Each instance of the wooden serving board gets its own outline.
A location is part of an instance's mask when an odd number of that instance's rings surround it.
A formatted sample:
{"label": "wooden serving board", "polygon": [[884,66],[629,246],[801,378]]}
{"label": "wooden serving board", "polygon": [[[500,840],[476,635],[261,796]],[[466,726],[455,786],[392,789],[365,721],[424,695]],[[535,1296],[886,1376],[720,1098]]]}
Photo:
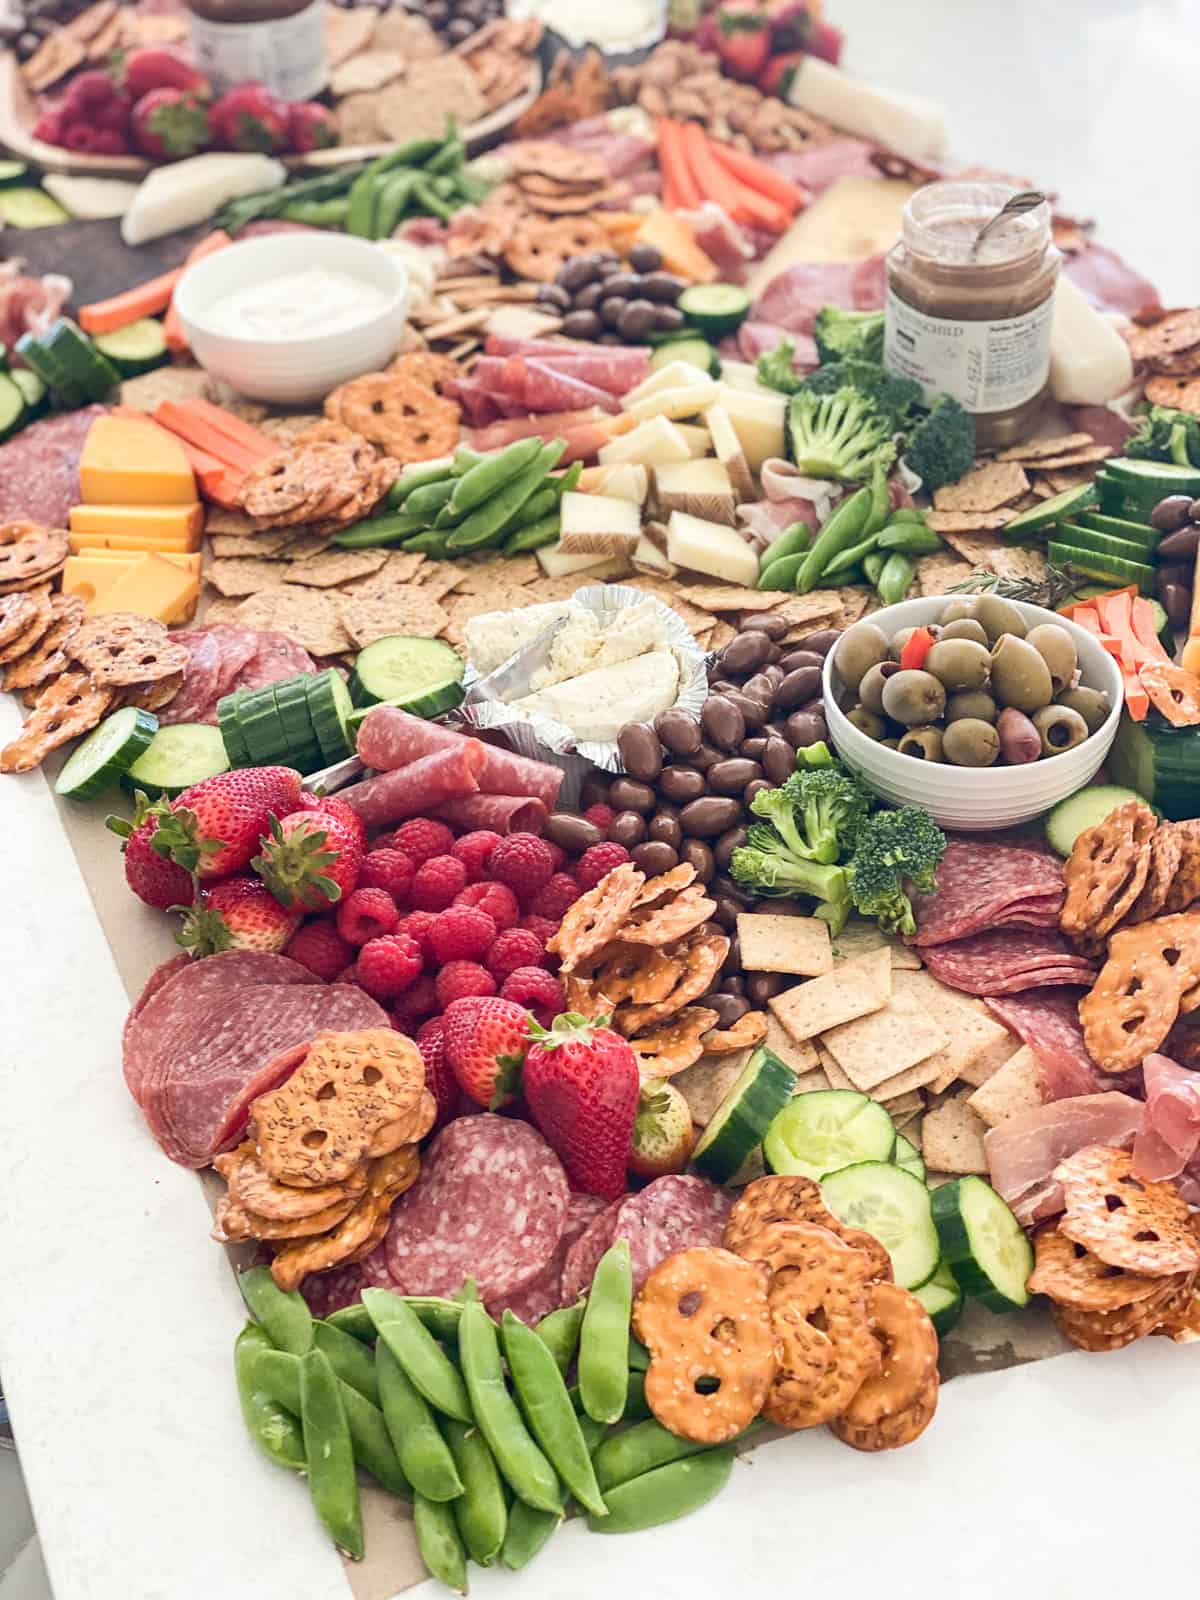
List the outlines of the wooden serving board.
{"label": "wooden serving board", "polygon": [[5,230],[1,236],[4,256],[20,258],[30,274],[61,272],[71,277],[75,289],[70,301],[76,307],[105,299],[182,265],[193,244],[212,228],[210,224],[178,232],[133,248],[121,240],[119,220],[76,221],[34,230]]}

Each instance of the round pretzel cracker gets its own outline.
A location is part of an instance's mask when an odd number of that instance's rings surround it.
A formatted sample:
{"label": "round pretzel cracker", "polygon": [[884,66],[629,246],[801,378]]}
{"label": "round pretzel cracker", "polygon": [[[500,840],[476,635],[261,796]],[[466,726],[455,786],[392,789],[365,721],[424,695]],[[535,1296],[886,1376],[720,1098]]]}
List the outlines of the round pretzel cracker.
{"label": "round pretzel cracker", "polygon": [[718,1013],[699,1006],[686,1006],[668,1021],[651,1031],[629,1041],[636,1058],[642,1079],[669,1078],[695,1064],[705,1052],[701,1036],[716,1023]]}
{"label": "round pretzel cracker", "polygon": [[684,961],[676,952],[617,943],[590,980],[593,986],[614,1006],[628,1000],[641,1004],[652,1004],[664,999],[673,992],[684,972]]}
{"label": "round pretzel cracker", "polygon": [[1132,328],[1126,337],[1133,358],[1140,362],[1152,362],[1159,358],[1171,355],[1200,343],[1200,310],[1185,309],[1168,312],[1151,325]]}
{"label": "round pretzel cracker", "polygon": [[549,140],[527,140],[512,144],[506,152],[513,173],[519,176],[536,176],[586,188],[607,183],[608,169],[602,157]]}
{"label": "round pretzel cracker", "polygon": [[405,353],[395,358],[386,369],[386,373],[417,382],[441,396],[443,385],[454,382],[462,376],[462,370],[451,357],[428,350],[418,350]]}
{"label": "round pretzel cracker", "polygon": [[646,1030],[675,1015],[709,992],[729,953],[730,940],[726,935],[701,928],[690,935],[683,953],[685,965],[683,977],[669,996],[655,1004],[640,1006],[625,1005],[617,1009],[614,1020],[619,1031],[629,1039],[644,1034]]}
{"label": "round pretzel cracker", "polygon": [[[719,1444],[736,1436],[759,1414],[776,1370],[775,1344],[768,1304],[769,1271],[716,1246],[684,1250],[668,1257],[649,1273],[633,1307],[633,1330],[651,1354],[645,1377],[645,1398],[656,1418],[675,1435],[705,1444]],[[704,1379],[716,1384],[707,1394],[699,1386]]]}
{"label": "round pretzel cracker", "polygon": [[334,390],[325,403],[327,414],[347,425],[362,437],[384,448],[390,456],[405,464],[432,459],[450,453],[457,443],[461,411],[457,403],[441,396],[422,384],[398,374],[376,373],[353,379]]}
{"label": "round pretzel cracker", "polygon": [[714,1030],[705,1035],[703,1042],[705,1054],[714,1056],[734,1054],[746,1049],[754,1048],[765,1040],[769,1031],[767,1015],[762,1012],[748,1011],[729,1028]]}
{"label": "round pretzel cracker", "polygon": [[190,658],[187,647],[172,640],[161,622],[130,612],[112,612],[86,619],[70,639],[70,653],[89,673],[97,686],[111,688],[161,679],[185,671]]}
{"label": "round pretzel cracker", "polygon": [[696,870],[690,863],[681,863],[665,873],[647,880],[642,887],[633,904],[633,911],[639,911],[657,906],[674,894],[688,888],[695,880]]}
{"label": "round pretzel cracker", "polygon": [[43,581],[54,571],[60,570],[69,552],[68,536],[65,531],[22,520],[0,523],[0,583],[10,592],[33,586]]}
{"label": "round pretzel cracker", "polygon": [[1099,1353],[1121,1349],[1155,1332],[1160,1326],[1186,1311],[1194,1292],[1194,1274],[1181,1274],[1163,1280],[1155,1295],[1147,1300],[1111,1313],[1087,1312],[1064,1306],[1053,1306],[1054,1322],[1063,1336],[1078,1347],[1090,1352]]}
{"label": "round pretzel cracker", "polygon": [[931,1422],[936,1411],[940,1384],[936,1368],[925,1387],[911,1406],[872,1425],[857,1425],[845,1417],[832,1419],[829,1424],[830,1430],[839,1440],[860,1451],[875,1452],[902,1447],[918,1439]]}
{"label": "round pretzel cracker", "polygon": [[504,260],[518,276],[541,282],[552,282],[563,266],[574,257],[609,248],[609,236],[603,226],[590,216],[562,218],[548,223],[541,217],[518,223],[504,252]]}
{"label": "round pretzel cracker", "polygon": [[234,1205],[263,1218],[280,1221],[307,1220],[348,1199],[354,1201],[367,1185],[366,1168],[356,1169],[342,1182],[321,1187],[304,1189],[279,1183],[265,1170],[252,1141],[248,1140],[234,1150],[216,1158],[213,1163],[214,1169],[227,1181],[229,1201]]}
{"label": "round pretzel cracker", "polygon": [[1188,1207],[1173,1185],[1136,1178],[1131,1153],[1094,1144],[1061,1161],[1052,1174],[1063,1189],[1065,1212],[1058,1225],[1062,1235],[1080,1244],[1107,1263],[1134,1272],[1161,1276],[1200,1270],[1200,1240],[1190,1224]]}
{"label": "round pretzel cracker", "polygon": [[0,751],[0,773],[23,773],[35,769],[48,753],[96,726],[112,704],[113,696],[109,689],[98,687],[85,671],[66,671],[41,691],[32,712],[16,738]]}
{"label": "round pretzel cracker", "polygon": [[1149,662],[1139,668],[1139,678],[1153,705],[1172,726],[1179,727],[1193,726],[1200,722],[1200,681],[1196,675],[1168,662]]}
{"label": "round pretzel cracker", "polygon": [[[15,591],[0,597],[0,662],[18,657],[40,639],[40,632],[35,632],[39,625],[42,631],[49,626],[51,615],[49,586],[43,585],[35,588]],[[20,644],[31,634],[28,645],[13,650],[11,656],[7,654],[7,647]]]}
{"label": "round pretzel cracker", "polygon": [[1061,1232],[1056,1222],[1038,1230],[1033,1239],[1036,1263],[1027,1285],[1032,1292],[1045,1294],[1057,1304],[1082,1310],[1105,1312],[1117,1310],[1149,1298],[1159,1287],[1161,1279],[1129,1272],[1104,1262]]}
{"label": "round pretzel cracker", "polygon": [[1141,892],[1150,866],[1147,846],[1158,824],[1152,810],[1141,801],[1130,801],[1078,836],[1062,872],[1067,893],[1058,924],[1064,933],[1074,936],[1097,936],[1112,929]]}
{"label": "round pretzel cracker", "polygon": [[84,617],[84,602],[79,596],[56,594],[51,600],[52,620],[50,626],[35,646],[24,655],[8,664],[3,676],[3,686],[6,691],[35,687],[66,669],[72,643],[80,628]]}
{"label": "round pretzel cracker", "polygon": [[1181,822],[1160,825],[1159,833],[1168,830],[1178,838],[1180,845],[1180,857],[1162,909],[1169,913],[1184,913],[1200,896],[1200,819],[1187,819]]}
{"label": "round pretzel cracker", "polygon": [[890,1256],[881,1242],[866,1231],[843,1224],[825,1205],[819,1184],[805,1175],[766,1175],[747,1185],[735,1203],[726,1222],[724,1240],[726,1247],[740,1254],[745,1242],[772,1225],[804,1222],[824,1227],[852,1248],[866,1254],[871,1260],[873,1281],[892,1282],[893,1274]]}
{"label": "round pretzel cracker", "polygon": [[710,919],[717,909],[717,901],[707,898],[704,885],[696,884],[682,890],[669,901],[641,911],[635,909],[621,930],[621,942],[657,947],[671,944],[687,935]]}
{"label": "round pretzel cracker", "polygon": [[917,1297],[893,1283],[876,1283],[869,1286],[869,1311],[872,1333],[883,1351],[880,1372],[867,1377],[843,1413],[846,1422],[855,1427],[871,1427],[913,1407],[926,1389],[931,1376],[936,1376],[939,1341],[928,1313]]}
{"label": "round pretzel cracker", "polygon": [[272,1260],[271,1271],[277,1285],[286,1291],[298,1288],[307,1274],[339,1265],[353,1257],[373,1239],[377,1240],[380,1219],[389,1217],[393,1201],[391,1197],[367,1194],[360,1199],[349,1213],[330,1232],[283,1247]]}
{"label": "round pretzel cracker", "polygon": [[1195,415],[1200,413],[1200,378],[1193,374],[1177,376],[1159,375],[1147,379],[1144,391],[1145,398],[1152,404],[1182,411]]}
{"label": "round pretzel cracker", "polygon": [[1108,959],[1088,994],[1078,1004],[1088,1055],[1105,1071],[1116,1073],[1136,1069],[1145,1056],[1159,1049],[1174,1024],[1185,998],[1192,1005],[1192,992],[1200,981],[1200,915],[1184,913],[1159,917],[1115,933],[1109,941]]}
{"label": "round pretzel cracker", "polygon": [[1145,882],[1137,899],[1126,914],[1125,921],[1127,926],[1147,921],[1156,916],[1165,908],[1183,857],[1185,836],[1176,825],[1161,822],[1151,838],[1149,848],[1149,866]]}
{"label": "round pretzel cracker", "polygon": [[301,1218],[271,1218],[260,1215],[240,1205],[227,1194],[218,1201],[214,1220],[213,1237],[219,1242],[230,1242],[308,1239],[326,1233],[345,1219],[357,1204],[357,1196],[348,1193],[340,1200],[307,1217]]}

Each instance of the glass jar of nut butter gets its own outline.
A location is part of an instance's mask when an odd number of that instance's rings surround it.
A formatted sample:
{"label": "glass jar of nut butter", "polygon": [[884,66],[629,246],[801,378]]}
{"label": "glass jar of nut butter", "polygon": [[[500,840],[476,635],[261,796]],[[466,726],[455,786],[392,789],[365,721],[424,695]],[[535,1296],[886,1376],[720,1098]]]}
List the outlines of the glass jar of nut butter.
{"label": "glass jar of nut butter", "polygon": [[191,15],[191,41],[197,63],[219,94],[244,81],[260,81],[280,97],[288,101],[307,100],[326,88],[328,74],[323,28],[324,0],[184,0]]}
{"label": "glass jar of nut butter", "polygon": [[1021,196],[1027,208],[994,220],[1019,191],[1004,183],[962,180],[934,183],[916,191],[904,209],[901,238],[887,256],[885,364],[890,371],[921,383],[928,401],[943,393],[955,398],[975,417],[978,448],[1008,446],[1027,435],[1035,422],[1048,389],[1054,295],[1061,258],[1051,239],[1050,206],[1037,195]]}

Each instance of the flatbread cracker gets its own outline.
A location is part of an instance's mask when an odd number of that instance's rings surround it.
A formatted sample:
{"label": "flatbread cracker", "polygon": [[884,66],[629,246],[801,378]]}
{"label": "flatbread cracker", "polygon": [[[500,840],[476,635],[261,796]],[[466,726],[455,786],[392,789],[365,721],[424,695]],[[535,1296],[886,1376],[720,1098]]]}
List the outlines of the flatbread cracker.
{"label": "flatbread cracker", "polygon": [[998,452],[995,459],[1000,463],[1038,463],[1038,470],[1042,470],[1040,464],[1046,458],[1052,458],[1094,445],[1096,441],[1090,433],[1077,432],[1055,437],[1032,439]]}
{"label": "flatbread cracker", "polygon": [[819,977],[834,970],[828,924],[819,919],[755,913],[738,914],[737,925],[741,964],[747,971],[780,973],[809,977]]}
{"label": "flatbread cracker", "polygon": [[1004,460],[977,465],[956,482],[933,491],[933,503],[938,512],[965,513],[991,513],[1020,498],[1028,489],[1029,481],[1024,469],[1013,461]]}
{"label": "flatbread cracker", "polygon": [[[851,1080],[855,1088],[865,1092],[945,1049],[950,1038],[940,1019],[934,1020],[911,994],[894,989],[887,1007],[823,1031],[822,1041]],[[839,970],[844,974],[848,969],[844,966]]]}
{"label": "flatbread cracker", "polygon": [[939,1069],[931,1084],[933,1091],[940,1094],[960,1078],[973,1061],[1008,1038],[1008,1032],[997,1019],[985,1011],[971,1006],[961,994],[948,988],[927,971],[911,972],[893,972],[893,991],[909,995],[925,1014],[935,1017],[948,1036],[946,1045],[932,1056]]}
{"label": "flatbread cracker", "polygon": [[793,1039],[775,1016],[768,1011],[765,1045],[800,1077],[815,1072],[819,1063],[816,1044],[809,1040],[799,1041]]}
{"label": "flatbread cracker", "polygon": [[1013,513],[1007,509],[987,512],[943,511],[934,510],[926,513],[926,522],[929,529],[944,536],[958,534],[976,534],[1002,528],[1012,519]]}
{"label": "flatbread cracker", "polygon": [[1022,1046],[967,1099],[968,1106],[990,1127],[998,1126],[1013,1115],[1040,1107],[1044,1102],[1037,1056],[1028,1046]]}
{"label": "flatbread cracker", "polygon": [[282,563],[251,557],[241,558],[215,559],[204,571],[205,580],[224,597],[245,597],[282,584],[286,568]]}
{"label": "flatbread cracker", "polygon": [[329,87],[334,96],[340,99],[350,94],[375,91],[404,77],[407,66],[405,57],[397,51],[382,49],[367,49],[353,55],[331,68]]}
{"label": "flatbread cracker", "polygon": [[234,615],[236,622],[259,630],[284,632],[314,656],[336,655],[351,648],[351,641],[337,615],[337,602],[333,596],[322,591],[307,590],[281,584],[252,595],[241,603]]}
{"label": "flatbread cracker", "polygon": [[352,579],[372,575],[383,567],[387,559],[386,550],[344,550],[331,548],[299,561],[293,560],[283,574],[283,582],[321,588],[335,587]]}
{"label": "flatbread cracker", "polygon": [[829,974],[803,982],[768,1001],[769,1009],[795,1041],[810,1039],[833,1028],[881,1010],[891,999],[891,961],[887,950],[871,952],[855,961],[844,963]]}
{"label": "flatbread cracker", "polygon": [[989,1170],[984,1145],[985,1124],[963,1097],[954,1097],[926,1112],[922,1130],[922,1154],[928,1165],[941,1173],[960,1175],[974,1174],[986,1176]]}
{"label": "flatbread cracker", "polygon": [[945,594],[969,577],[971,570],[970,563],[953,551],[940,551],[918,558],[916,565],[917,580],[923,596],[937,596]]}
{"label": "flatbread cracker", "polygon": [[1046,574],[1045,557],[1041,550],[1030,547],[999,543],[988,534],[943,534],[947,543],[976,570],[991,572],[1003,577],[1042,581]]}
{"label": "flatbread cracker", "polygon": [[437,601],[423,595],[420,589],[406,589],[399,589],[385,598],[349,596],[338,599],[338,615],[345,630],[357,647],[363,648],[381,638],[396,635],[424,638],[438,638],[448,625],[451,618]]}

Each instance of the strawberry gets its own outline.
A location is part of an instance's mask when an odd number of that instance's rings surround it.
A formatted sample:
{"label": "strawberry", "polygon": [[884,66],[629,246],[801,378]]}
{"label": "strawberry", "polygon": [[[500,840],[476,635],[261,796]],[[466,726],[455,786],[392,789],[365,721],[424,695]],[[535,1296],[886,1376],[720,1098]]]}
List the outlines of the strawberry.
{"label": "strawberry", "polygon": [[525,1098],[535,1124],[563,1162],[572,1188],[611,1200],[626,1192],[625,1176],[639,1096],[638,1062],[627,1040],[606,1026],[605,1016],[592,1021],[572,1012],[558,1017],[548,1031],[535,1021],[529,1025],[533,1041],[526,1055],[523,1080]]}
{"label": "strawberry", "polygon": [[687,1164],[695,1139],[690,1108],[681,1091],[665,1079],[650,1079],[640,1089],[628,1161],[628,1171],[639,1177],[651,1178],[682,1172]]}
{"label": "strawberry", "polygon": [[296,810],[300,795],[300,774],[289,767],[277,766],[229,770],[195,784],[170,803],[159,801],[151,806],[139,791],[133,824],[110,816],[106,825],[127,837],[150,816],[158,817],[158,825],[152,836],[152,849],[200,879],[223,878],[246,867],[256,852],[272,815],[285,816]]}
{"label": "strawberry", "polygon": [[805,58],[804,52],[795,50],[778,53],[772,53],[757,80],[757,85],[763,93],[787,101],[798,71]]}
{"label": "strawberry", "polygon": [[360,819],[352,814],[352,824],[334,810],[304,809],[279,819],[272,815],[269,819],[270,836],[250,863],[282,906],[289,909],[319,910],[349,895],[355,889],[364,854],[365,831]]}
{"label": "strawberry", "polygon": [[726,4],[717,11],[716,49],[724,69],[732,77],[748,82],[755,80],[766,65],[771,53],[771,33],[769,19],[761,13],[736,4]]}
{"label": "strawberry", "polygon": [[443,1014],[445,1058],[463,1090],[479,1105],[496,1110],[514,1101],[529,1040],[530,1014],[515,1002],[488,995],[473,995],[451,1002]]}
{"label": "strawberry", "polygon": [[200,891],[199,898],[186,917],[177,939],[182,946],[200,956],[235,949],[272,953],[280,952],[288,943],[301,921],[299,914],[285,910],[260,880],[247,874],[241,874]]}
{"label": "strawberry", "polygon": [[[194,891],[191,875],[155,847],[152,841],[159,824],[159,812],[148,813],[143,803],[131,824],[124,819],[108,818],[110,828],[116,821],[129,830],[124,836],[124,870],[128,887],[142,901],[160,910],[189,905],[193,899]],[[139,802],[145,802],[145,796],[139,796]]]}

